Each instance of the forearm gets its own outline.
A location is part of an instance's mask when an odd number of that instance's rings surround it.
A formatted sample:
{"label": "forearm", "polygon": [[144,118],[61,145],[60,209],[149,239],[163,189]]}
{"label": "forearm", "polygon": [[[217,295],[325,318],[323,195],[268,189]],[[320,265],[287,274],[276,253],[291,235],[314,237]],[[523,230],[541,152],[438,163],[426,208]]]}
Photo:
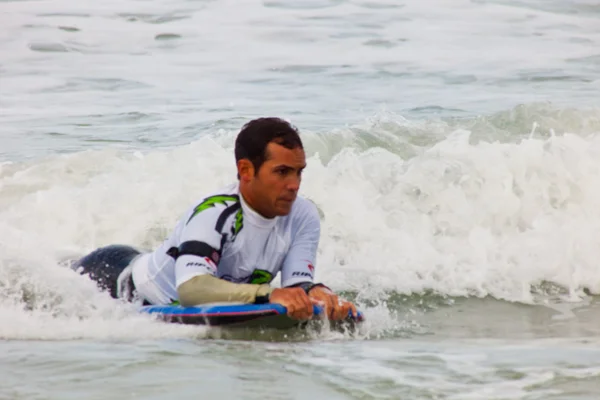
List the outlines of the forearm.
{"label": "forearm", "polygon": [[251,284],[239,284],[226,281],[211,275],[206,274],[193,277],[179,286],[178,291],[179,301],[182,306],[193,306],[207,303],[222,302],[231,302],[254,303],[257,297],[261,297],[271,293],[273,288],[266,284],[261,285]]}

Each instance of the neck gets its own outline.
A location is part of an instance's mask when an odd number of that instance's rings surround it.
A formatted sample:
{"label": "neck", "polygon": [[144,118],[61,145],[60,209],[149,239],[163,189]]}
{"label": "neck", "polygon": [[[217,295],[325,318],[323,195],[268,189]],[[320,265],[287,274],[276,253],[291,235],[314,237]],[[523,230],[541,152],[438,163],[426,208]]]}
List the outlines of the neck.
{"label": "neck", "polygon": [[247,206],[249,206],[251,209],[262,217],[268,219],[272,219],[276,216],[264,212],[258,205],[259,203],[248,186],[240,182],[239,188],[240,194]]}

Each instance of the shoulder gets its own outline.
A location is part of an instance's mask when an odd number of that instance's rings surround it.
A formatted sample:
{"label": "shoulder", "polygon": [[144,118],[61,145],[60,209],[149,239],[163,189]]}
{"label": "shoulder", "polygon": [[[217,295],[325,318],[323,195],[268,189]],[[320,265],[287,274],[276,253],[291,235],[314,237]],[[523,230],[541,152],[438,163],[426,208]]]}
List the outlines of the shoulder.
{"label": "shoulder", "polygon": [[303,225],[307,223],[320,225],[320,214],[319,210],[317,206],[313,201],[309,199],[304,197],[298,196],[295,201],[289,216],[291,220],[300,224]]}
{"label": "shoulder", "polygon": [[234,185],[231,185],[220,190],[215,191],[198,200],[189,210],[186,217],[186,223],[196,218],[200,215],[210,218],[217,218],[226,210],[240,207],[240,198]]}

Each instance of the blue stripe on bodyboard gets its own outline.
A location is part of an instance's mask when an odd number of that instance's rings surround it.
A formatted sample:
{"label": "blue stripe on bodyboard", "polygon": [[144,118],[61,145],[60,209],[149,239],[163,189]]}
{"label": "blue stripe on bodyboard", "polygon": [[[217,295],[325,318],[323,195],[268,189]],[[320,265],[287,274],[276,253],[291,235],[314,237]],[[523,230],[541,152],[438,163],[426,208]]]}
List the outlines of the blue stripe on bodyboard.
{"label": "blue stripe on bodyboard", "polygon": [[[262,314],[269,315],[284,315],[288,312],[284,306],[277,304],[218,304],[188,307],[166,305],[144,306],[139,310],[144,313],[166,315],[176,317],[178,316],[217,317],[224,314],[245,316],[244,315]],[[320,306],[314,305],[313,312],[315,316],[321,315],[323,311]],[[362,321],[363,315],[359,310],[357,321]]]}
{"label": "blue stripe on bodyboard", "polygon": [[286,314],[286,308],[278,304],[225,304],[221,305],[210,305],[187,307],[166,305],[148,306],[141,307],[142,312],[154,314],[155,313],[174,315],[217,315],[225,313],[238,313],[243,314],[265,312],[270,312],[276,314]]}

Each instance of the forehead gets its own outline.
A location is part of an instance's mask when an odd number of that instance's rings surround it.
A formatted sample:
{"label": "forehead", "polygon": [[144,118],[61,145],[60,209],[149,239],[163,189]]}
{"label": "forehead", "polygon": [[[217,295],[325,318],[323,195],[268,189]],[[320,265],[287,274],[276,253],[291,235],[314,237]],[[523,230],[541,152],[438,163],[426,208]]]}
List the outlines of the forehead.
{"label": "forehead", "polygon": [[305,154],[303,149],[299,147],[293,149],[289,149],[285,147],[272,142],[267,145],[266,152],[266,162],[273,164],[283,164],[300,168],[305,165]]}

